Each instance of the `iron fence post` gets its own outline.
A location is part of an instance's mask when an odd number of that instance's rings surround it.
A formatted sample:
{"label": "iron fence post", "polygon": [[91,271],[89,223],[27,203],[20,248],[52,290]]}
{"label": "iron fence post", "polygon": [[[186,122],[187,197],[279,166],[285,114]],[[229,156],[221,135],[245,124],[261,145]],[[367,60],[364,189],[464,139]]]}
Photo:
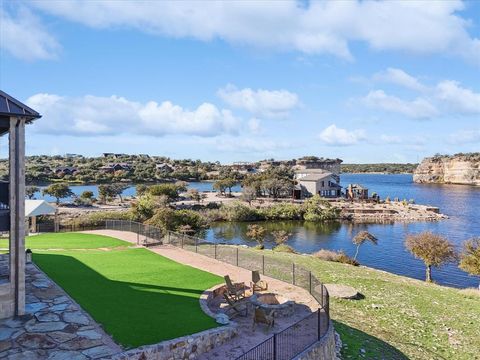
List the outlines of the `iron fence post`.
{"label": "iron fence post", "polygon": [[262,255],[262,273],[264,276],[265,272],[265,257],[266,256]]}
{"label": "iron fence post", "polygon": [[238,266],[239,262],[239,249],[237,246],[236,251],[236,266]]}
{"label": "iron fence post", "polygon": [[214,259],[217,259],[217,245],[215,242],[214,247]]}
{"label": "iron fence post", "polygon": [[309,275],[309,291],[311,295],[312,293],[312,275],[310,270]]}
{"label": "iron fence post", "polygon": [[195,252],[198,253],[198,240],[199,239],[195,238]]}
{"label": "iron fence post", "polygon": [[318,317],[318,322],[317,326],[318,330],[318,340],[322,339],[321,338],[321,311],[320,307],[317,311]]}
{"label": "iron fence post", "polygon": [[295,285],[295,263],[292,263],[292,284]]}
{"label": "iron fence post", "polygon": [[277,360],[277,336],[275,333],[273,336],[273,359]]}
{"label": "iron fence post", "polygon": [[181,247],[183,250],[184,244],[184,235],[182,235],[181,242]]}

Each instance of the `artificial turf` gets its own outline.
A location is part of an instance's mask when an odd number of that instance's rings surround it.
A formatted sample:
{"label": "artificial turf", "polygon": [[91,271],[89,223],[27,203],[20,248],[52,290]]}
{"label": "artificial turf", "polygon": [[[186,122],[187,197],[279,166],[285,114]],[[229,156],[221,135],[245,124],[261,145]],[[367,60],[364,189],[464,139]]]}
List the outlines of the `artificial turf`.
{"label": "artificial turf", "polygon": [[[36,249],[84,249],[107,248],[129,246],[132,244],[121,240],[107,236],[93,234],[79,233],[46,233],[27,237],[25,247],[33,250]],[[8,249],[8,239],[0,239],[0,249]]]}
{"label": "artificial turf", "polygon": [[[34,262],[71,296],[113,337],[116,342],[127,348],[154,343],[202,331],[216,326],[215,321],[202,311],[199,304],[199,298],[204,290],[221,283],[222,279],[215,275],[178,263],[145,249],[118,249],[102,250],[38,251],[33,254]],[[55,234],[60,238],[65,234]]]}

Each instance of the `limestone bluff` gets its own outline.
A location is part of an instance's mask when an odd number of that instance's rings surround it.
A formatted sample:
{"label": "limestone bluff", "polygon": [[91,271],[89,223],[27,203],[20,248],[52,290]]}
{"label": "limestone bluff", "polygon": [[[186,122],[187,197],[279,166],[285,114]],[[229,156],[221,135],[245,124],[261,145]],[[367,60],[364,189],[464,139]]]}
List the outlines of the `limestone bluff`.
{"label": "limestone bluff", "polygon": [[480,152],[474,153],[461,153],[453,155],[437,155],[423,159],[416,169],[413,175],[413,181],[417,183],[430,183],[453,184],[460,184],[480,186]]}

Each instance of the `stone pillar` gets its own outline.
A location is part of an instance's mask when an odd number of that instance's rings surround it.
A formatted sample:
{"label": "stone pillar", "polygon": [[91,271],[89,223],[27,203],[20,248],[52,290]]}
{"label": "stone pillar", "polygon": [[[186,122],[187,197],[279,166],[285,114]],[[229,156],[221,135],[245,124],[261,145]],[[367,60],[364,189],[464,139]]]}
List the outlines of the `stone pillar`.
{"label": "stone pillar", "polygon": [[25,312],[25,119],[13,117],[10,119],[9,142],[9,164],[10,186],[10,239],[9,243],[10,257],[10,282],[14,303],[14,316],[23,315]]}

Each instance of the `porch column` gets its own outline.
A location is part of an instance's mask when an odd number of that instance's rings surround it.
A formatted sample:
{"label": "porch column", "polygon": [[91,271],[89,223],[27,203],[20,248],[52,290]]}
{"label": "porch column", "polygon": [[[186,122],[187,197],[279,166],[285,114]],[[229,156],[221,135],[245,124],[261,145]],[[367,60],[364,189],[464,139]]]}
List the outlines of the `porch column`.
{"label": "porch column", "polygon": [[24,161],[25,151],[25,119],[16,117],[10,117],[9,142],[9,166],[10,188],[10,239],[9,243],[10,257],[10,279],[11,289],[14,299],[14,308],[15,316],[25,314],[25,165]]}

